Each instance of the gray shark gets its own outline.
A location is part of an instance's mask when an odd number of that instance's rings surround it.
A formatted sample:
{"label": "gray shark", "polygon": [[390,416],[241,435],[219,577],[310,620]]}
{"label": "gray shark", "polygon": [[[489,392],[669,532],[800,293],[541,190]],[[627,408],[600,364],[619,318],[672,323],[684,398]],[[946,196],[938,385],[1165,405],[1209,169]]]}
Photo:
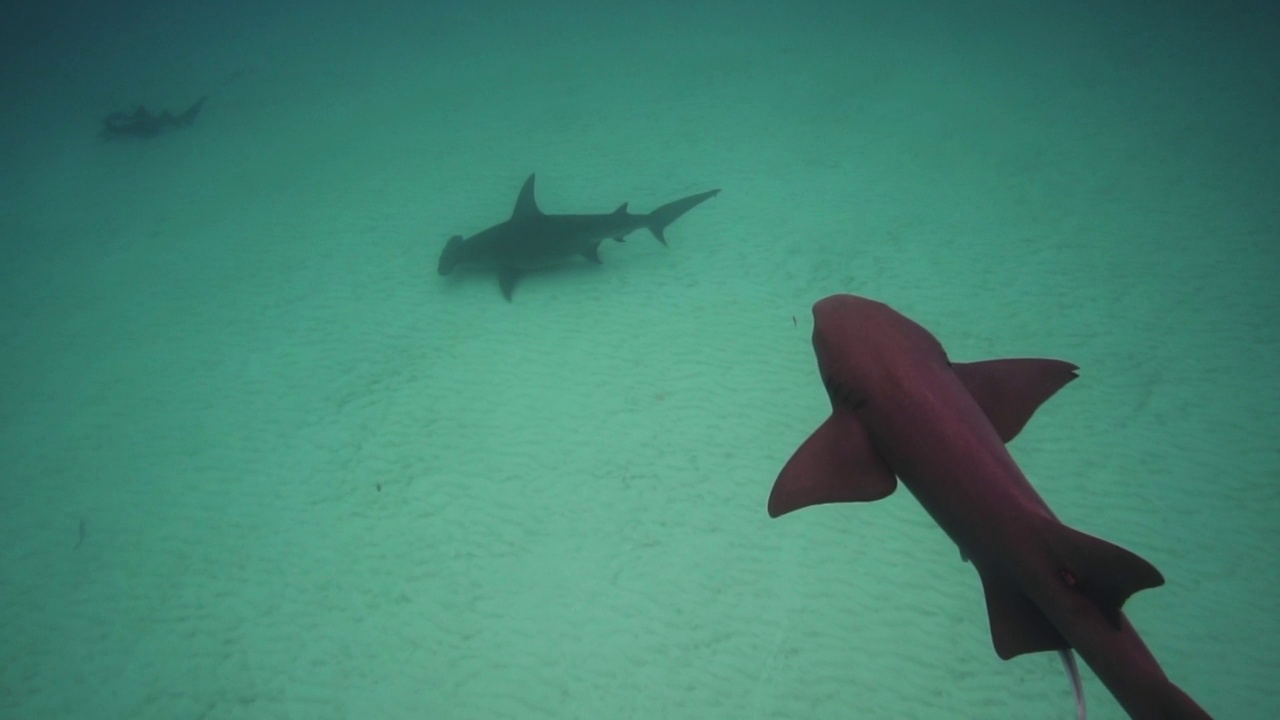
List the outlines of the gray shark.
{"label": "gray shark", "polygon": [[447,243],[439,259],[438,274],[447,276],[460,264],[478,266],[497,270],[502,293],[509,302],[517,282],[525,272],[559,264],[580,255],[596,263],[601,263],[598,251],[600,243],[607,238],[623,243],[626,235],[636,230],[647,229],[665,246],[665,228],[694,207],[719,193],[718,189],[697,194],[666,204],[647,214],[631,214],[625,202],[611,214],[544,214],[535,201],[535,175],[531,174],[523,185],[510,218],[469,238],[454,235]]}
{"label": "gray shark", "polygon": [[1074,671],[1070,649],[1078,653],[1133,719],[1202,720],[1211,717],[1168,678],[1120,608],[1133,593],[1165,582],[1155,567],[1134,553],[1076,530],[1059,521],[1016,464],[1004,445],[1023,429],[1037,407],[1076,377],[1076,366],[1056,359],[1009,359],[970,363],[951,362],[941,344],[924,328],[884,304],[849,294],[821,299],[814,307],[813,343],[820,373],[833,409],[827,420],[802,444],[780,472],[767,504],[772,518],[814,504],[875,501],[893,493],[900,479],[977,570],[983,586],[995,651],[1002,660],[1026,653],[1058,650]]}
{"label": "gray shark", "polygon": [[169,130],[187,127],[191,125],[199,114],[208,96],[202,97],[186,110],[176,115],[165,109],[158,114],[153,114],[143,106],[138,106],[132,114],[121,112],[113,112],[105,117],[99,136],[105,140],[113,140],[126,137],[139,138],[150,138],[155,137]]}

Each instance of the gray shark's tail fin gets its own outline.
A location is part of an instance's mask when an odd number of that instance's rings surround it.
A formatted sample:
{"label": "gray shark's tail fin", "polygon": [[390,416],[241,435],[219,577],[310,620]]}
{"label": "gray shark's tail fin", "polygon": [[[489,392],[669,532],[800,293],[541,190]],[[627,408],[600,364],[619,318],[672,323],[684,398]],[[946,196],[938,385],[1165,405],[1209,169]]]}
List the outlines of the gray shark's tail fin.
{"label": "gray shark's tail fin", "polygon": [[690,210],[719,193],[719,188],[687,197],[664,205],[649,213],[647,227],[657,240],[665,246],[667,244],[664,234],[665,228]]}
{"label": "gray shark's tail fin", "polygon": [[177,127],[182,127],[189,126],[196,118],[200,112],[208,96],[204,96],[197,100],[193,105],[183,112],[173,117],[172,124]]}

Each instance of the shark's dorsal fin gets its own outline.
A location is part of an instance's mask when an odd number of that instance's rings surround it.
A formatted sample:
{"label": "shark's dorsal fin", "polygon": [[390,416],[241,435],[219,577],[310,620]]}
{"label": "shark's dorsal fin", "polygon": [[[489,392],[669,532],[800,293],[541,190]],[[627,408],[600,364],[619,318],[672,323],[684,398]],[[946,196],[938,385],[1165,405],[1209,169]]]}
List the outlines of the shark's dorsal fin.
{"label": "shark's dorsal fin", "polygon": [[1046,521],[1046,529],[1040,534],[1045,546],[1054,558],[1063,585],[1091,601],[1116,631],[1122,630],[1121,609],[1128,598],[1138,591],[1158,587],[1165,582],[1161,573],[1146,560],[1128,550],[1056,522]]}
{"label": "shark's dorsal fin", "polygon": [[512,219],[541,215],[542,214],[536,203],[535,194],[535,174],[531,174],[527,179],[522,187],[512,214]]}

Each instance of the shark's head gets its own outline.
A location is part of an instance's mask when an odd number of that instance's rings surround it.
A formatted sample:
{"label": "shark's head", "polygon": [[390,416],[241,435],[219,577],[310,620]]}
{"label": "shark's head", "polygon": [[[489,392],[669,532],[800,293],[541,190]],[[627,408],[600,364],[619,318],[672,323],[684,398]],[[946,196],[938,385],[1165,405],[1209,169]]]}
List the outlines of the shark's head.
{"label": "shark's head", "polygon": [[444,276],[450,274],[452,271],[462,259],[463,241],[462,236],[453,236],[449,240],[443,250],[438,263],[438,271],[439,275]]}
{"label": "shark's head", "polygon": [[918,324],[882,303],[862,297],[847,294],[830,296],[819,301],[813,307],[814,327],[812,340],[821,376],[833,403],[857,408],[866,402],[873,387],[881,386],[885,375],[907,370],[906,364],[939,362],[944,365],[948,362],[945,351],[932,334]]}

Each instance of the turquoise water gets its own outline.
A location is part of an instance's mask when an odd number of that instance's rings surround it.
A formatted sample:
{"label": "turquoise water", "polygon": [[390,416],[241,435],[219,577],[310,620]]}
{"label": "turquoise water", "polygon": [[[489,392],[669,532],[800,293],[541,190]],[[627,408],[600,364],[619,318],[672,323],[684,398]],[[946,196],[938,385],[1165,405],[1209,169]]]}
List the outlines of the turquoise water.
{"label": "turquoise water", "polygon": [[[5,22],[0,94],[0,718],[1073,718],[1074,702],[1057,656],[995,657],[977,575],[907,492],[874,504],[819,507],[770,521],[764,504],[779,468],[828,411],[809,343],[811,303],[836,291],[880,298],[929,328],[958,360],[1034,355],[1074,361],[1082,375],[1041,409],[1010,450],[1063,522],[1133,549],[1163,571],[1167,585],[1135,595],[1125,610],[1172,678],[1218,718],[1280,718],[1278,590],[1280,358],[1280,16],[1272,3],[586,3],[267,3],[234,7],[145,2],[106,7],[60,2]],[[625,200],[636,213],[712,187],[723,192],[671,226],[666,249],[642,233],[601,248],[602,266],[579,261],[525,278],[508,304],[490,273],[436,276],[444,240],[505,220],[525,175],[535,170],[545,212],[609,212]],[[148,140],[106,143],[96,138],[102,116],[139,105],[176,110],[209,95],[194,125]],[[1126,717],[1104,687],[1084,671],[1091,718]]]}

